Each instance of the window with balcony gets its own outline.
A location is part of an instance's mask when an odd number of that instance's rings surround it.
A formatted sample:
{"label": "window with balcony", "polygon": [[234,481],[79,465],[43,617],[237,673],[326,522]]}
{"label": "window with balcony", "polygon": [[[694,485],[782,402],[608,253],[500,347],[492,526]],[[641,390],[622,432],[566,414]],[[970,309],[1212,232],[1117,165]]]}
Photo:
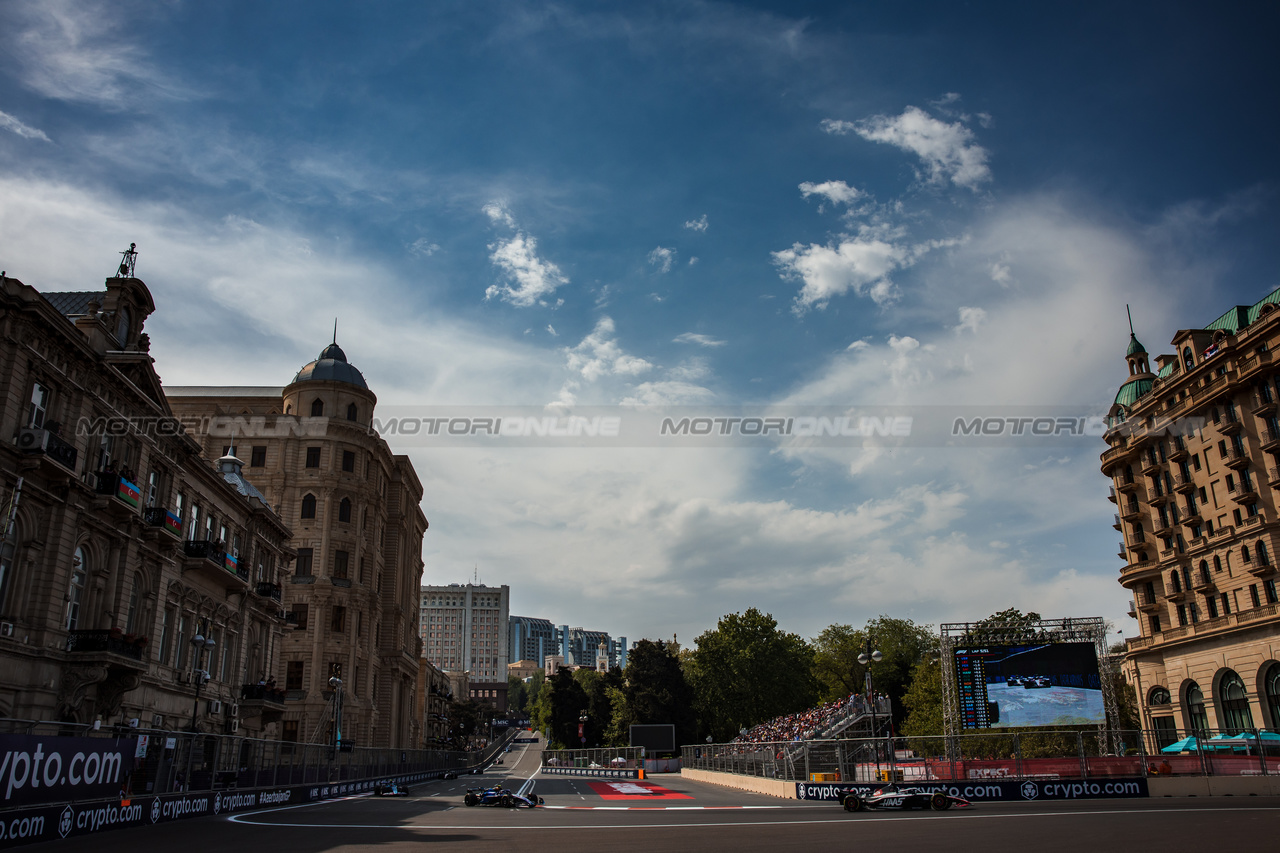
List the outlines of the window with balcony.
{"label": "window with balcony", "polygon": [[1230,596],[1226,592],[1220,594],[1220,602],[1223,615],[1230,615],[1231,613]]}
{"label": "window with balcony", "polygon": [[1218,617],[1218,608],[1216,599],[1210,595],[1205,597],[1206,604],[1210,619]]}
{"label": "window with balcony", "polygon": [[1252,607],[1256,608],[1261,606],[1261,603],[1257,584],[1251,584],[1249,590]]}
{"label": "window with balcony", "polygon": [[1267,604],[1276,604],[1278,600],[1276,581],[1272,579],[1268,579],[1263,582],[1263,590]]}
{"label": "window with balcony", "polygon": [[1267,548],[1265,542],[1259,540],[1256,545],[1256,554],[1259,564],[1263,565],[1267,565],[1269,564]]}

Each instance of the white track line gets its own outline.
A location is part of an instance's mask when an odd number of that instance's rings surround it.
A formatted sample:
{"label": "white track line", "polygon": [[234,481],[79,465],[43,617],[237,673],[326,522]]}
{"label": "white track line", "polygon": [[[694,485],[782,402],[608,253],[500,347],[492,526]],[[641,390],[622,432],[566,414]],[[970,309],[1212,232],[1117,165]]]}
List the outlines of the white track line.
{"label": "white track line", "polygon": [[[584,825],[559,825],[551,826],[524,824],[518,826],[429,824],[408,825],[368,824],[300,824],[245,820],[248,816],[267,812],[256,812],[249,814],[229,817],[228,820],[241,824],[328,831],[334,829],[412,829],[449,831],[478,830],[527,832],[533,830],[564,831],[568,830],[704,828],[820,825],[835,823],[840,819],[720,822],[656,824]],[[969,814],[959,815],[933,814],[930,820],[990,820],[1047,817],[1090,817],[1104,815],[1184,815],[1196,813],[1251,812],[1275,812],[1279,807],[1240,808],[1236,806],[1223,808],[1115,810],[1057,812],[1014,814]],[[298,807],[280,807],[276,811]]]}

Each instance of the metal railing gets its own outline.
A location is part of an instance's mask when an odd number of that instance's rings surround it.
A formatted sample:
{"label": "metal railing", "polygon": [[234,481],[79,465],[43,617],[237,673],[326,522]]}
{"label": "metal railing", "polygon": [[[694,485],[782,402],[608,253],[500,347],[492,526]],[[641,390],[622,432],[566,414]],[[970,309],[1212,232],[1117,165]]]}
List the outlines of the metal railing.
{"label": "metal railing", "polygon": [[641,747],[616,747],[607,748],[544,750],[542,754],[542,763],[543,767],[562,768],[605,769],[636,769],[643,756]]}
{"label": "metal railing", "polygon": [[1233,732],[1194,732],[1162,729],[1112,732],[1109,737],[1094,730],[1035,730],[942,737],[908,737],[791,742],[691,745],[682,747],[682,767],[791,781],[854,782],[890,781],[921,782],[982,779],[1038,780],[1042,779],[1153,776],[1280,776],[1280,733],[1255,729]]}

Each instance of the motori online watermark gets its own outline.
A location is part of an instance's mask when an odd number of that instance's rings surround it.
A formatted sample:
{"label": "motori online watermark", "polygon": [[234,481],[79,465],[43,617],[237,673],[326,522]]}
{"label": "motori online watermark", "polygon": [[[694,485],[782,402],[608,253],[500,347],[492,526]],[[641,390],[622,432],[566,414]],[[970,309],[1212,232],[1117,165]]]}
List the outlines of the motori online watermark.
{"label": "motori online watermark", "polygon": [[255,446],[255,440],[340,436],[359,429],[386,440],[393,448],[455,445],[553,447],[824,447],[1043,447],[1058,446],[1105,450],[1103,436],[1187,436],[1204,427],[1205,418],[1187,418],[1153,425],[1139,421],[1118,424],[1102,414],[1073,407],[848,406],[767,406],[661,407],[624,406],[563,408],[530,406],[381,406],[368,422],[284,414],[80,418],[75,425],[75,436],[214,436],[227,439],[227,446]]}

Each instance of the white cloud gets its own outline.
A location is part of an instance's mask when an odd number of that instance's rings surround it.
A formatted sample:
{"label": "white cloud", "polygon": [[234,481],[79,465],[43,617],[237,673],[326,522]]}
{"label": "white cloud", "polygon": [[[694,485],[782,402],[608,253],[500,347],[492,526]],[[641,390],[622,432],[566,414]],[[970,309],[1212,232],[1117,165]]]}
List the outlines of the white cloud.
{"label": "white cloud", "polygon": [[885,305],[896,297],[896,289],[889,277],[890,273],[908,262],[909,254],[906,248],[875,237],[856,236],[844,239],[834,247],[811,244],[807,246],[797,243],[790,248],[772,253],[774,263],[779,267],[784,278],[801,280],[803,285],[796,299],[795,309],[798,314],[814,307],[825,308],[830,300],[851,290],[857,295],[869,294],[877,304]]}
{"label": "white cloud", "polygon": [[856,351],[868,348],[870,346],[869,342],[864,339],[856,340],[849,344],[846,348],[847,351]]}
{"label": "white cloud", "polygon": [[440,246],[427,238],[423,237],[414,241],[408,248],[410,254],[425,257],[429,257],[440,250]]}
{"label": "white cloud", "polygon": [[688,262],[688,266],[692,266],[698,263],[699,259],[697,256],[691,256]]}
{"label": "white cloud", "polygon": [[615,339],[615,325],[613,320],[607,316],[600,319],[593,330],[575,347],[564,349],[568,368],[586,381],[591,382],[606,376],[635,376],[652,369],[653,365],[644,359],[624,353]]}
{"label": "white cloud", "polygon": [[707,214],[703,214],[699,219],[686,221],[684,224],[684,228],[700,232],[705,232],[709,226]]}
{"label": "white cloud", "polygon": [[494,265],[506,273],[515,283],[514,288],[508,284],[493,284],[485,290],[485,300],[498,297],[519,307],[528,307],[538,304],[545,304],[546,298],[552,296],[558,287],[568,283],[569,279],[563,275],[557,265],[538,256],[536,238],[519,233],[510,239],[490,244],[490,258]]}
{"label": "white cloud", "polygon": [[505,225],[510,228],[516,228],[516,223],[504,202],[498,201],[494,201],[486,204],[482,207],[482,211],[486,214],[493,223]]}
{"label": "white cloud", "polygon": [[962,307],[958,308],[959,323],[955,328],[956,332],[960,333],[967,330],[976,334],[980,325],[985,321],[987,315],[984,309],[976,307]]}
{"label": "white cloud", "polygon": [[715,339],[710,336],[696,333],[687,332],[679,335],[672,342],[681,343],[688,343],[695,344],[706,347],[717,347],[724,346],[727,342],[723,340]]}
{"label": "white cloud", "polygon": [[639,383],[621,402],[621,406],[636,407],[682,405],[710,402],[714,397],[713,391],[693,383],[674,380]]}
{"label": "white cloud", "polygon": [[15,117],[0,110],[0,129],[7,130],[23,138],[34,139],[47,142],[51,141],[47,135],[42,131],[26,124]]}
{"label": "white cloud", "polygon": [[552,325],[548,324],[546,327],[546,331],[553,337],[559,337],[559,335]]}
{"label": "white cloud", "polygon": [[927,170],[926,179],[932,182],[950,181],[958,186],[976,190],[979,185],[991,179],[987,151],[975,143],[972,131],[961,122],[948,123],[935,118],[914,106],[908,106],[900,116],[878,115],[856,123],[828,120],[822,125],[829,133],[844,134],[852,132],[870,141],[886,143],[915,154],[922,160]]}
{"label": "white cloud", "polygon": [[843,181],[826,181],[821,183],[804,182],[798,185],[803,197],[807,198],[812,195],[818,195],[827,199],[833,203],[842,204],[848,204],[860,197],[863,192],[850,186]]}
{"label": "white cloud", "polygon": [[670,271],[676,255],[676,250],[659,246],[650,252],[648,256],[648,261],[650,265],[657,266],[660,272],[665,273]]}
{"label": "white cloud", "polygon": [[1010,262],[1010,254],[1007,252],[1003,252],[999,259],[990,264],[990,274],[991,280],[1007,288],[1012,282]]}

